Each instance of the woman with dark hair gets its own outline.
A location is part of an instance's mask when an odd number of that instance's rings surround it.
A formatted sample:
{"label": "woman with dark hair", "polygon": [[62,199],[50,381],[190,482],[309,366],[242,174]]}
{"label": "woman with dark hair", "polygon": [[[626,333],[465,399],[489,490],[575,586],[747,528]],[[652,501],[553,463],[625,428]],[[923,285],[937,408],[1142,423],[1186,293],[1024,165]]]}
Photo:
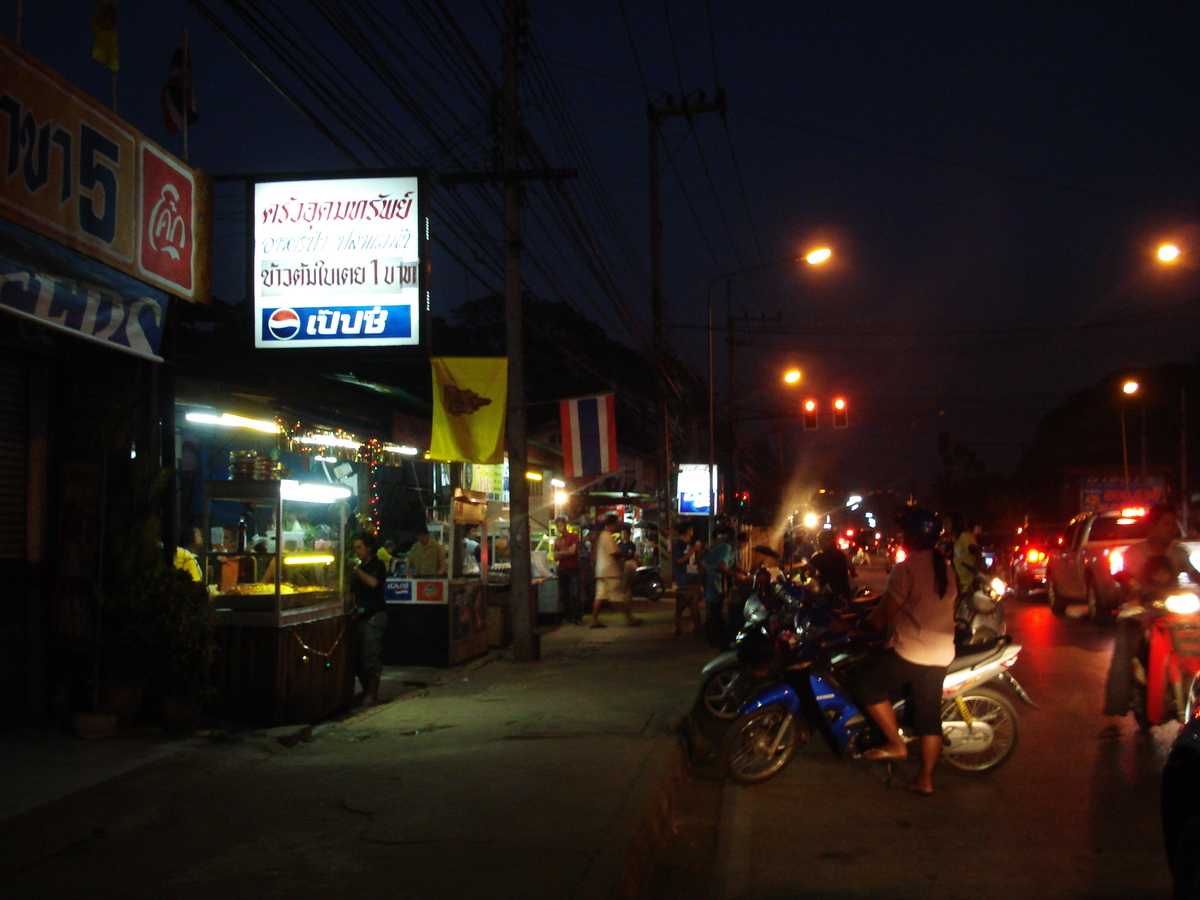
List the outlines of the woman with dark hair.
{"label": "woman with dark hair", "polygon": [[910,790],[927,795],[933,793],[932,774],[942,747],[941,694],[947,668],[954,658],[954,610],[958,589],[945,558],[937,546],[943,528],[940,518],[929,510],[914,508],[901,518],[902,542],[908,556],[894,566],[872,620],[876,627],[888,629],[885,649],[868,663],[855,681],[860,701],[884,735],[886,743],[863,754],[868,759],[897,760],[906,758],[909,750],[900,733],[891,695],[906,686],[912,687],[913,733],[920,738],[921,764],[918,776],[910,783]]}

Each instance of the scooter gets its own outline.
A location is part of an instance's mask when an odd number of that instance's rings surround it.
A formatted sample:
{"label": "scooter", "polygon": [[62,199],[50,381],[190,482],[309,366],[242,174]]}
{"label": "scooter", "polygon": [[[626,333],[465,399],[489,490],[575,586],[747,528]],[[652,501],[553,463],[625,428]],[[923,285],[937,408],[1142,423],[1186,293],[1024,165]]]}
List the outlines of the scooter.
{"label": "scooter", "polygon": [[[807,743],[811,729],[817,729],[837,756],[859,758],[865,751],[884,742],[870,718],[855,704],[845,684],[846,674],[866,656],[866,646],[849,636],[839,636],[829,616],[809,607],[797,616],[794,655],[781,678],[756,690],[739,709],[739,717],[727,731],[721,750],[724,769],[739,784],[756,784],[768,780],[784,768],[798,749]],[[1017,744],[1019,729],[1017,713],[1009,694],[1036,708],[1035,704],[1009,671],[1022,649],[1005,634],[991,648],[972,653],[965,648],[949,667],[943,686],[943,761],[964,772],[989,771],[1006,761]],[[905,701],[895,703],[898,721],[905,722]]]}
{"label": "scooter", "polygon": [[956,622],[959,627],[959,643],[970,645],[986,645],[1007,632],[1005,617],[1005,601],[1011,590],[1000,578],[981,573],[976,575],[972,589],[960,595],[956,609]]}
{"label": "scooter", "polygon": [[[866,588],[850,599],[833,598],[818,589],[815,580],[794,580],[781,577],[772,582],[768,569],[760,566],[754,577],[755,588],[744,605],[744,623],[728,649],[708,662],[701,671],[701,680],[693,711],[699,718],[717,722],[729,722],[737,717],[742,703],[755,687],[780,675],[781,669],[793,652],[794,620],[805,602],[829,609],[850,626],[858,625],[874,608],[874,602],[866,601]],[[768,557],[774,557],[769,548],[755,547],[756,551]]]}
{"label": "scooter", "polygon": [[665,592],[665,587],[659,566],[655,565],[648,565],[637,568],[631,581],[630,590],[633,596],[652,601],[661,600]]}

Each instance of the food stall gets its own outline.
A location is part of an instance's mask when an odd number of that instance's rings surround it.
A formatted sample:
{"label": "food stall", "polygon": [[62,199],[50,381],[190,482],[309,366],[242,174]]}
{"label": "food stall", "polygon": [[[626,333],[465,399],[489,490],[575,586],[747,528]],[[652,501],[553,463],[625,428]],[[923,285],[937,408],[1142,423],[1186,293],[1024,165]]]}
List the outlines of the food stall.
{"label": "food stall", "polygon": [[239,722],[268,726],[314,721],[350,704],[354,693],[355,628],[343,598],[344,541],[347,489],[337,485],[280,480],[240,480],[207,482],[203,521],[204,546],[200,561],[219,620],[218,639],[220,650],[214,672],[218,695],[213,713]]}
{"label": "food stall", "polygon": [[[487,622],[488,618],[487,559],[484,510],[487,504],[470,492],[458,489],[452,509],[434,510],[435,520],[427,524],[431,541],[438,541],[446,552],[447,570],[444,576],[417,575],[408,571],[405,563],[399,564],[400,571],[388,577],[386,587],[388,621],[384,647],[384,662],[388,664],[444,667],[457,664],[485,653],[488,648]],[[480,561],[463,550],[480,548]]]}

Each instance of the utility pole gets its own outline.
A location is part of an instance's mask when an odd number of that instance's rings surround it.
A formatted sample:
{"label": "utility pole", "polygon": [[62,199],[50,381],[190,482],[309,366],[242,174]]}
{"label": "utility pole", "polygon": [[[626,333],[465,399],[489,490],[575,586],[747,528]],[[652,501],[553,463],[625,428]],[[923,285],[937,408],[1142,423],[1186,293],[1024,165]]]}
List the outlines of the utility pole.
{"label": "utility pole", "polygon": [[[686,116],[690,122],[692,115],[718,111],[723,117],[726,111],[724,90],[718,88],[715,102],[705,102],[703,92],[693,104],[685,98],[678,106],[669,95],[664,106],[658,108],[651,104],[647,108],[649,132],[650,226],[652,333],[653,352],[659,356],[656,398],[661,431],[659,469],[656,487],[660,507],[659,530],[660,560],[666,556],[660,551],[671,546],[671,465],[669,395],[662,275],[662,235],[659,150],[661,121],[674,116]],[[672,566],[663,566],[663,573],[669,584],[672,577]]]}

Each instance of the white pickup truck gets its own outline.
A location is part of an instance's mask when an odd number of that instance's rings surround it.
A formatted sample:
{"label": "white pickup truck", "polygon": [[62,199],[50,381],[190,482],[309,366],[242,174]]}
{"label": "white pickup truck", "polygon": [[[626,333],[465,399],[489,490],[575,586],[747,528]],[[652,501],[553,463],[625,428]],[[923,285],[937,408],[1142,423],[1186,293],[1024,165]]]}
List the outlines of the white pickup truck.
{"label": "white pickup truck", "polygon": [[[1123,569],[1123,552],[1126,547],[1145,539],[1148,529],[1143,508],[1110,511],[1083,513],[1071,520],[1059,544],[1050,550],[1047,565],[1047,586],[1050,609],[1056,614],[1062,614],[1070,601],[1086,600],[1090,617],[1096,621],[1107,621],[1124,601],[1114,575]],[[1200,542],[1184,542],[1195,567],[1200,560]]]}

